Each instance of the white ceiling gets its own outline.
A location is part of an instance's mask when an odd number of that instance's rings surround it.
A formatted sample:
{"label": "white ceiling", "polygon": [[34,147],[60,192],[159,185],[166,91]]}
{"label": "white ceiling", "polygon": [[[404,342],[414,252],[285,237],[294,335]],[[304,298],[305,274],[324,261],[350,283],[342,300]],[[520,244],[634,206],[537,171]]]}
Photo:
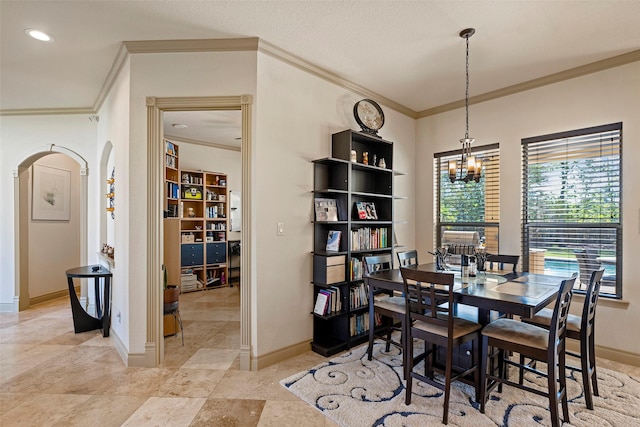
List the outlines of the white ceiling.
{"label": "white ceiling", "polygon": [[[2,1],[0,7],[0,110],[64,108],[91,108],[95,103],[122,41],[215,38],[257,37],[334,74],[417,112],[464,99],[464,40],[457,35],[465,27],[474,27],[478,31],[470,40],[470,96],[478,95],[640,49],[640,1],[354,1],[87,1]],[[37,28],[54,35],[55,43],[38,42],[25,36],[24,28]]]}

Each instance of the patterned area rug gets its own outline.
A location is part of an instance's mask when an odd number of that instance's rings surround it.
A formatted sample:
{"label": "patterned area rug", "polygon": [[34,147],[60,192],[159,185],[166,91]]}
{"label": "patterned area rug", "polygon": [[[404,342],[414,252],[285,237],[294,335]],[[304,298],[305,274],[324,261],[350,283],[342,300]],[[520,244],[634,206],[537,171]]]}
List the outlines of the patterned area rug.
{"label": "patterned area rug", "polygon": [[[400,351],[392,346],[389,353],[384,352],[384,342],[376,342],[372,361],[368,362],[364,345],[311,369],[282,380],[281,384],[297,396],[316,408],[342,427],[386,426],[391,427],[441,425],[443,406],[443,393],[439,390],[414,380],[412,405],[405,405],[405,384],[402,378],[402,359]],[[504,385],[502,394],[494,390],[486,407],[486,414],[481,414],[475,400],[474,388],[454,381],[450,401],[449,426],[502,426],[507,427],[546,426],[551,425],[547,398]],[[564,427],[621,426],[640,426],[640,380],[611,370],[598,368],[599,397],[594,397],[594,411],[585,408],[580,372],[568,371],[569,378],[567,382],[570,416],[570,423],[563,423]],[[527,372],[524,379],[529,385],[536,384],[543,390],[547,379]],[[513,370],[512,378],[517,378],[517,371]]]}

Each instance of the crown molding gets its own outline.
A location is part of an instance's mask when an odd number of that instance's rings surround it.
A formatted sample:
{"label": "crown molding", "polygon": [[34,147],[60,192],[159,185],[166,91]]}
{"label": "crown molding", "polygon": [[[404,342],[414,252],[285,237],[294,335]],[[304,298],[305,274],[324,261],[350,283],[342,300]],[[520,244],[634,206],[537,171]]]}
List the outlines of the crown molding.
{"label": "crown molding", "polygon": [[[591,63],[521,83],[478,95],[469,98],[469,105],[476,104],[511,95],[540,87],[549,85],[582,76],[620,66],[635,62],[640,61],[640,49],[627,53]],[[422,118],[461,108],[465,106],[465,100],[461,100],[421,111],[416,114],[416,118]]]}
{"label": "crown molding", "polygon": [[10,109],[0,110],[0,116],[17,116],[40,115],[80,115],[84,114],[91,115],[95,115],[95,110],[91,107],[79,107],[75,108],[47,108],[25,109]]}
{"label": "crown molding", "polygon": [[379,103],[410,117],[417,118],[415,111],[379,94],[369,90],[327,70],[285,51],[270,43],[260,39],[258,51],[295,67],[339,86],[357,93],[367,98],[374,99]]}
{"label": "crown molding", "polygon": [[112,88],[121,70],[129,56],[124,42],[121,44],[117,54],[107,75],[93,105],[94,110],[98,112]]}
{"label": "crown molding", "polygon": [[248,51],[257,51],[259,38],[255,37],[247,38],[207,39],[160,40],[134,41],[124,41],[123,44],[130,54],[151,53],[167,53],[190,52]]}
{"label": "crown molding", "polygon": [[177,142],[187,143],[192,144],[204,146],[211,148],[216,148],[240,152],[242,147],[238,146],[233,146],[216,143],[199,140],[192,139],[166,134],[165,133],[164,138]]}

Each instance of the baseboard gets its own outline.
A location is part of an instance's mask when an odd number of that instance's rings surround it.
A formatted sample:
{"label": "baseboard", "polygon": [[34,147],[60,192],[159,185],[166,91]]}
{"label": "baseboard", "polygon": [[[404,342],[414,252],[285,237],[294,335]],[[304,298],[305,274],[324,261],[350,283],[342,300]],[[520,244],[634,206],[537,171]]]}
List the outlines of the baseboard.
{"label": "baseboard", "polygon": [[14,297],[14,301],[11,303],[0,303],[0,313],[15,313],[19,312],[19,297],[15,296],[17,297]]}
{"label": "baseboard", "polygon": [[[595,349],[597,357],[633,366],[640,367],[640,354],[625,351],[608,347],[596,345]],[[572,340],[567,340],[567,349],[579,353],[580,349],[579,346],[579,342]]]}
{"label": "baseboard", "polygon": [[302,354],[310,350],[310,341],[303,341],[303,342],[286,347],[267,354],[263,355],[251,360],[251,370],[259,370],[283,361],[295,356]]}
{"label": "baseboard", "polygon": [[[116,350],[127,367],[155,367],[155,359],[154,355],[155,347],[152,342],[151,346],[148,343],[145,347],[145,353],[129,353],[119,336],[111,328],[109,335]],[[151,360],[151,363],[148,361]]]}
{"label": "baseboard", "polygon": [[[29,299],[29,304],[34,305],[53,300],[69,296],[69,289],[64,289],[47,294],[35,297]],[[78,295],[80,291],[80,287],[76,287],[76,292]]]}

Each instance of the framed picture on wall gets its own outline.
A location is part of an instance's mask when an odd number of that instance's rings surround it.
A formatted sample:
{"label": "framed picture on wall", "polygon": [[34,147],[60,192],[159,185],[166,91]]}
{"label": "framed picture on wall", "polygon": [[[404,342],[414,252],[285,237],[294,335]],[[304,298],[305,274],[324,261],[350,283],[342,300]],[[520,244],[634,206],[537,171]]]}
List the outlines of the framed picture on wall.
{"label": "framed picture on wall", "polygon": [[34,164],[32,168],[33,183],[32,190],[32,220],[59,220],[66,221],[70,220],[70,171]]}

